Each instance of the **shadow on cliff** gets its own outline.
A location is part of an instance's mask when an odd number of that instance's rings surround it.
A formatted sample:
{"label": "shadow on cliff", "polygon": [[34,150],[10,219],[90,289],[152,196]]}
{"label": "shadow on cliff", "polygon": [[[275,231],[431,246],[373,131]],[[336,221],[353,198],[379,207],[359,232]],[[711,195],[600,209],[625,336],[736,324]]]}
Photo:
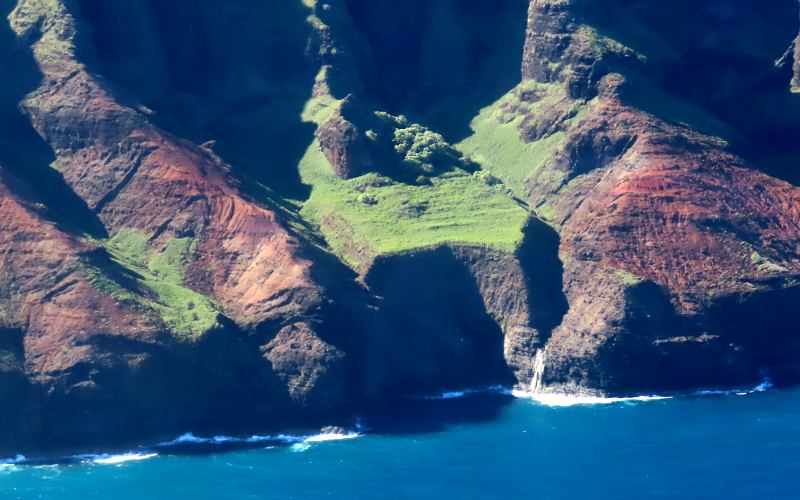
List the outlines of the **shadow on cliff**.
{"label": "shadow on cliff", "polygon": [[745,347],[751,364],[764,372],[760,376],[769,376],[778,385],[795,385],[800,383],[800,327],[796,319],[797,304],[800,303],[800,286],[795,285],[787,289],[777,289],[762,293],[729,297],[715,304],[708,313],[712,324],[731,338],[736,343]]}
{"label": "shadow on cliff", "polygon": [[17,177],[23,180],[34,193],[34,201],[42,202],[52,210],[47,214],[55,219],[63,228],[97,237],[105,237],[105,228],[82,199],[75,194],[58,171],[51,166],[55,158],[54,153],[33,128],[28,118],[21,111],[19,105],[26,95],[36,89],[42,77],[27,41],[19,41],[5,18],[16,5],[12,0],[0,0],[0,74],[4,75],[0,86],[0,121],[2,125],[0,135],[0,164]]}
{"label": "shadow on cliff", "polygon": [[523,270],[528,294],[529,309],[531,313],[531,326],[537,330],[542,344],[547,341],[555,328],[560,325],[569,308],[568,302],[563,290],[563,265],[559,257],[560,238],[557,232],[538,218],[531,217],[524,230],[524,239],[517,253],[517,257]]}
{"label": "shadow on cliff", "polygon": [[624,332],[614,338],[599,344],[590,359],[572,359],[558,371],[548,374],[554,383],[570,379],[572,366],[583,366],[596,388],[620,396],[648,392],[658,394],[684,394],[699,390],[755,387],[767,377],[777,385],[792,385],[800,382],[800,327],[793,319],[793,313],[800,298],[800,287],[728,296],[709,304],[697,313],[687,315],[677,311],[671,298],[665,289],[650,281],[644,281],[625,289]]}
{"label": "shadow on cliff", "polygon": [[356,25],[370,43],[377,71],[376,81],[365,83],[368,89],[395,114],[403,113],[443,134],[451,142],[457,142],[471,134],[469,123],[481,108],[494,102],[520,81],[520,60],[524,43],[528,0],[437,0],[387,0],[379,2],[368,0],[345,0],[349,11]]}
{"label": "shadow on cliff", "polygon": [[508,385],[515,382],[503,355],[503,334],[498,324],[488,313],[475,278],[449,247],[443,246],[427,250],[378,258],[365,278],[369,290],[378,297],[382,319],[388,327],[384,336],[369,336],[365,341],[363,364],[360,368],[367,398],[380,394],[398,396],[435,393],[456,388],[475,387],[497,384]]}
{"label": "shadow on cliff", "polygon": [[118,97],[143,104],[147,109],[141,108],[157,126],[199,144],[214,140],[213,149],[241,176],[255,180],[290,198],[305,199],[309,189],[300,182],[297,165],[313,137],[313,125],[301,121],[300,115],[311,93],[316,69],[304,56],[310,28],[305,20],[310,11],[298,1],[270,0],[238,0],[222,3],[205,0],[196,2],[189,8],[180,0],[113,1],[78,0],[79,41],[78,45],[79,59],[114,86]]}
{"label": "shadow on cliff", "polygon": [[[642,2],[635,0],[617,0],[605,2],[595,0],[584,2],[583,13],[588,23],[648,58],[639,76],[624,68],[616,68],[631,77],[638,88],[632,104],[665,119],[685,123],[696,130],[722,136],[730,142],[733,150],[767,173],[798,185],[800,181],[800,154],[796,146],[800,130],[800,96],[789,92],[792,70],[791,47],[798,31],[798,5],[796,0],[777,0],[766,3],[760,0],[741,0],[733,3],[726,0],[655,2]],[[675,19],[682,19],[680,29],[675,29]],[[790,56],[778,64],[784,55]]]}

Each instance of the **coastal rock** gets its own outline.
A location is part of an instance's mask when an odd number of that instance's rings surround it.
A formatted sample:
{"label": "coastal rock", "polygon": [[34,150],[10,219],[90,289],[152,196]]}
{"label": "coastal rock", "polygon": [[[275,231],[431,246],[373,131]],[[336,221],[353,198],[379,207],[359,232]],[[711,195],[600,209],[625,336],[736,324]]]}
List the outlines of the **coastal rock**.
{"label": "coastal rock", "polygon": [[[559,254],[564,264],[564,288],[570,308],[547,345],[538,378],[540,389],[621,394],[655,390],[683,390],[702,385],[733,385],[755,382],[766,373],[779,373],[798,362],[797,329],[786,306],[797,294],[800,190],[787,183],[750,169],[744,160],[727,151],[724,141],[669,123],[629,103],[626,78],[594,64],[592,91],[569,92],[574,99],[593,97],[582,109],[579,119],[566,126],[565,143],[526,183],[531,207],[547,207],[549,218],[561,235]],[[597,53],[586,59],[576,58],[572,41],[581,28],[571,2],[533,2],[525,75],[543,84],[557,81],[571,90],[575,82],[544,70],[564,64],[570,77],[581,72]],[[542,34],[542,22],[557,34],[552,39]]]}

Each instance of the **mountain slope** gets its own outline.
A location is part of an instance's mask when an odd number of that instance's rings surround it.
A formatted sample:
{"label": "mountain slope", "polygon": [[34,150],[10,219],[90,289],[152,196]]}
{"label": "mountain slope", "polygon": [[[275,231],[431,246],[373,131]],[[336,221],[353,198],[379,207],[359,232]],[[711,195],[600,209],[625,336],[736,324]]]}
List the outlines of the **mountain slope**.
{"label": "mountain slope", "polygon": [[[161,438],[185,431],[239,433],[350,422],[362,409],[394,399],[472,386],[501,384],[533,390],[615,395],[749,384],[768,376],[783,384],[797,381],[800,339],[792,309],[800,294],[800,191],[796,186],[797,96],[789,92],[798,14],[794,0],[765,7],[755,0],[663,3],[623,0],[388,1],[380,7],[360,0],[198,2],[190,7],[180,1],[5,0],[8,26],[0,37],[0,65],[12,76],[0,86],[0,201],[4,217],[0,229],[0,395],[18,402],[0,410],[0,452],[95,446]],[[673,19],[687,20],[680,34],[669,31]]]}

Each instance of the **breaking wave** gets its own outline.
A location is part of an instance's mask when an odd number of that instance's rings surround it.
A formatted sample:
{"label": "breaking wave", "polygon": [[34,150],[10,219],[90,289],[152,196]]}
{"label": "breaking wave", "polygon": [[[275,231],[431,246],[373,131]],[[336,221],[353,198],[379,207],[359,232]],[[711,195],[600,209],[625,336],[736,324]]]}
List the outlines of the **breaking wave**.
{"label": "breaking wave", "polygon": [[0,469],[13,468],[19,465],[24,463],[27,459],[24,455],[18,455],[13,458],[4,459],[0,459]]}
{"label": "breaking wave", "polygon": [[336,441],[356,438],[363,435],[358,432],[326,432],[312,435],[293,435],[283,434],[263,436],[259,435],[253,435],[249,437],[216,436],[210,437],[204,437],[196,436],[192,433],[186,433],[172,440],[157,444],[161,448],[166,448],[184,445],[208,445],[239,444],[244,445],[253,444],[291,445],[292,451],[306,451],[312,444],[331,441]]}
{"label": "breaking wave", "polygon": [[89,455],[79,455],[74,457],[84,463],[89,463],[103,465],[117,465],[129,462],[143,461],[158,456],[158,453],[136,453],[133,452],[129,453],[112,455],[107,454]]}
{"label": "breaking wave", "polygon": [[541,393],[518,390],[512,390],[511,394],[518,398],[529,399],[533,400],[542,405],[553,407],[568,407],[582,405],[602,405],[622,403],[634,403],[656,401],[660,400],[671,399],[671,396],[660,396],[656,395],[625,397],[607,397],[554,393]]}
{"label": "breaking wave", "polygon": [[766,379],[756,386],[748,389],[739,389],[717,390],[712,389],[706,390],[693,391],[692,396],[704,397],[711,396],[726,396],[733,395],[744,396],[767,391],[775,386],[770,379]]}
{"label": "breaking wave", "polygon": [[[536,392],[513,389],[509,391],[514,397],[533,400],[542,405],[553,407],[566,407],[582,405],[602,405],[622,403],[634,403],[649,402],[670,399],[676,396],[648,395],[625,397],[610,397],[557,393]],[[766,379],[756,386],[748,389],[733,389],[721,390],[713,389],[696,391],[688,394],[688,396],[700,397],[727,396],[735,395],[742,396],[763,392],[773,388],[772,380]]]}

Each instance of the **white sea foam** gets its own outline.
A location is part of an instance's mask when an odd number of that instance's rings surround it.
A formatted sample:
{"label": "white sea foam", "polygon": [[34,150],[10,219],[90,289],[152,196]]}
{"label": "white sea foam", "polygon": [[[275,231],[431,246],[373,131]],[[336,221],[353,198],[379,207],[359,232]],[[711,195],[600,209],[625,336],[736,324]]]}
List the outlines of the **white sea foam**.
{"label": "white sea foam", "polygon": [[487,386],[489,387],[473,388],[460,390],[448,391],[435,395],[423,396],[419,399],[434,400],[440,400],[457,399],[476,394],[502,394],[511,392],[508,388],[501,386]]}
{"label": "white sea foam", "polygon": [[361,437],[362,435],[356,432],[349,432],[347,433],[324,433],[313,435],[300,437],[299,441],[294,443],[290,448],[291,451],[296,452],[303,452],[309,450],[313,444],[324,442],[347,440]]}
{"label": "white sea foam", "polygon": [[567,407],[581,405],[603,405],[621,403],[631,403],[646,402],[669,399],[672,396],[660,396],[656,395],[644,396],[622,397],[606,397],[557,393],[549,393],[533,392],[518,390],[512,390],[511,394],[518,398],[532,399],[542,405],[554,407]]}
{"label": "white sea foam", "polygon": [[712,390],[714,389],[696,391],[691,394],[694,396],[698,396],[702,397],[709,396],[716,396],[737,395],[742,396],[749,395],[766,391],[772,388],[773,384],[770,379],[766,379],[756,386],[748,389]]}
{"label": "white sea foam", "polygon": [[[518,398],[531,399],[543,405],[554,407],[567,407],[581,405],[603,405],[607,404],[647,402],[670,399],[674,396],[663,396],[655,395],[624,397],[607,397],[558,393],[550,393],[526,391],[514,389],[509,393]],[[766,391],[773,387],[771,380],[767,379],[755,387],[747,389],[738,389],[720,390],[712,389],[693,392],[689,395],[703,397],[710,396],[749,395]]]}
{"label": "white sea foam", "polygon": [[266,436],[252,436],[248,438],[238,438],[230,436],[220,435],[209,437],[202,437],[196,436],[190,432],[182,435],[172,440],[160,443],[159,446],[172,446],[186,444],[215,444],[238,443],[251,443],[272,440],[276,439],[274,437]]}
{"label": "white sea foam", "polygon": [[335,441],[346,440],[355,438],[360,437],[360,434],[352,432],[350,433],[326,433],[315,435],[310,436],[304,439],[303,442],[308,443],[315,443],[320,442]]}
{"label": "white sea foam", "polygon": [[20,464],[24,463],[28,458],[23,455],[17,455],[13,458],[4,459],[0,460],[0,468],[13,467]]}
{"label": "white sea foam", "polygon": [[200,437],[188,432],[170,441],[160,443],[159,446],[164,447],[189,444],[210,444],[210,445],[231,443],[248,444],[277,442],[298,447],[303,447],[303,451],[313,443],[342,440],[355,438],[362,435],[357,432],[350,432],[346,433],[324,433],[312,435],[290,435],[286,434],[270,435],[253,435],[249,437],[241,438],[229,436]]}
{"label": "white sea foam", "polygon": [[158,453],[136,453],[132,452],[130,453],[112,455],[107,454],[91,455],[80,455],[76,457],[83,462],[104,465],[117,465],[125,463],[146,460],[158,456]]}

